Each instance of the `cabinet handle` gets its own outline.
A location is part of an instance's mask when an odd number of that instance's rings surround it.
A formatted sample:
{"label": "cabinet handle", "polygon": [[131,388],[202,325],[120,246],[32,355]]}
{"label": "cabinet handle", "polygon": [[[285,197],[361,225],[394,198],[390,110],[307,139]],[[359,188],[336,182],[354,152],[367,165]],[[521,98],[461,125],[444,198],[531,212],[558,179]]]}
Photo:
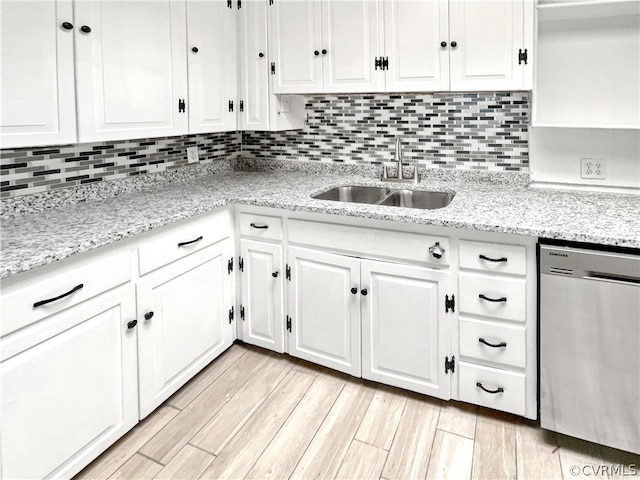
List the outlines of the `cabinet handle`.
{"label": "cabinet handle", "polygon": [[488,297],[483,294],[479,294],[479,298],[486,301],[493,302],[507,302],[507,298],[505,297],[501,297],[496,299]]}
{"label": "cabinet handle", "polygon": [[359,290],[355,287],[352,287],[350,290],[353,295],[356,295],[358,291]]}
{"label": "cabinet handle", "polygon": [[56,297],[36,302],[33,304],[33,308],[37,308],[39,307],[56,301],[73,294],[83,288],[84,284],[79,284],[67,292],[60,295]]}
{"label": "cabinet handle", "polygon": [[272,273],[272,277],[277,278],[279,274],[279,273],[280,272],[276,271]]}
{"label": "cabinet handle", "polygon": [[144,314],[144,318],[145,320],[149,320],[154,316],[154,312],[152,311],[151,311]]}
{"label": "cabinet handle", "polygon": [[69,22],[63,22],[62,24],[62,28],[66,29],[64,30],[69,30],[73,29],[73,24]]}
{"label": "cabinet handle", "polygon": [[482,254],[480,254],[479,257],[479,259],[491,262],[506,262],[509,260],[505,257],[497,258],[498,259],[491,258],[486,256]]}
{"label": "cabinet handle", "polygon": [[264,53],[261,52],[258,54],[259,58],[263,58],[264,57]]}
{"label": "cabinet handle", "polygon": [[434,258],[439,259],[443,256],[445,252],[444,248],[440,246],[439,242],[435,242],[435,244],[428,249],[429,252]]}
{"label": "cabinet handle", "polygon": [[440,44],[441,47],[444,48],[447,46],[447,42],[446,41],[442,41]]}
{"label": "cabinet handle", "polygon": [[362,289],[361,292],[362,295],[365,296],[369,293],[368,292],[367,289]]}
{"label": "cabinet handle", "polygon": [[327,54],[327,50],[326,49],[322,49],[322,54],[325,55]]}
{"label": "cabinet handle", "polygon": [[82,32],[87,34],[91,32],[92,30],[89,26],[85,25],[84,25],[80,28],[81,32]]}
{"label": "cabinet handle", "polygon": [[199,49],[196,47],[192,47],[191,51],[194,53],[198,53]]}
{"label": "cabinet handle", "polygon": [[504,392],[504,388],[502,387],[498,387],[497,389],[493,390],[488,389],[483,386],[481,382],[477,382],[476,385],[479,388],[486,392],[486,393],[495,394]]}
{"label": "cabinet handle", "polygon": [[203,236],[199,236],[199,237],[193,240],[184,242],[181,242],[176,246],[180,247],[196,243],[202,240],[203,238]]}
{"label": "cabinet handle", "polygon": [[250,223],[250,225],[252,228],[259,229],[268,229],[269,227],[268,225],[264,224],[260,224]]}
{"label": "cabinet handle", "polygon": [[457,42],[456,41],[452,41],[451,43],[451,47],[454,48],[458,47],[457,46]]}
{"label": "cabinet handle", "polygon": [[318,56],[319,55],[319,51],[317,50],[316,50],[313,52],[315,56]]}
{"label": "cabinet handle", "polygon": [[127,327],[128,329],[132,329],[136,327],[137,323],[137,320],[133,319],[135,320],[132,320],[127,323]]}
{"label": "cabinet handle", "polygon": [[478,341],[483,344],[493,348],[502,348],[507,346],[506,342],[502,342],[498,344],[493,344],[488,342],[483,338],[479,338]]}

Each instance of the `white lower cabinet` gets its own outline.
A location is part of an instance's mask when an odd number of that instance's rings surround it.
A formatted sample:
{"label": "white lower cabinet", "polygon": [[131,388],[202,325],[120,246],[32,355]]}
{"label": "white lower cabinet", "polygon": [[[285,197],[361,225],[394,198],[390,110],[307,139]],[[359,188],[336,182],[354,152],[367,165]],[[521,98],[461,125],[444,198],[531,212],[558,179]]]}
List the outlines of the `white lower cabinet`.
{"label": "white lower cabinet", "polygon": [[444,399],[450,399],[450,383],[443,367],[443,360],[449,351],[450,328],[453,312],[445,313],[444,296],[452,291],[450,271],[375,261],[363,261],[361,267],[362,285],[368,292],[362,303],[362,377]]}
{"label": "white lower cabinet", "polygon": [[45,320],[2,338],[2,362],[0,366],[1,424],[0,447],[3,478],[69,478],[79,471],[138,422],[136,343],[135,312],[135,288],[129,284],[64,310]]}
{"label": "white lower cabinet", "polygon": [[242,239],[240,243],[240,258],[241,298],[240,315],[243,341],[252,344],[281,353],[284,352],[283,280],[285,273],[283,269],[283,250],[281,245]]}
{"label": "white lower cabinet", "polygon": [[289,294],[287,327],[290,333],[289,340],[289,354],[355,376],[361,376],[360,333],[361,290],[360,285],[360,260],[356,258],[332,254],[319,251],[294,247],[289,247],[288,254],[291,280]]}
{"label": "white lower cabinet", "polygon": [[140,376],[140,417],[144,418],[199,371],[230,346],[234,340],[235,316],[228,262],[232,255],[231,240],[224,240],[190,255],[159,270],[140,281],[137,290],[139,326],[138,357]]}

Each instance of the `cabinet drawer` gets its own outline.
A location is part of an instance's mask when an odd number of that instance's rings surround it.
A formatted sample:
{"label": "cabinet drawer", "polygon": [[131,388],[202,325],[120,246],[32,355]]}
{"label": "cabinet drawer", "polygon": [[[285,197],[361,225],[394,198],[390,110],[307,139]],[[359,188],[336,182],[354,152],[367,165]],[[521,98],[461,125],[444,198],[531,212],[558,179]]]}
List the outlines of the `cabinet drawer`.
{"label": "cabinet drawer", "polygon": [[3,291],[0,303],[4,313],[0,328],[0,336],[4,336],[77,304],[131,280],[131,258],[128,251],[92,259],[91,255],[78,266],[77,262],[72,266],[65,266],[45,272],[36,279]]}
{"label": "cabinet drawer", "polygon": [[524,416],[526,407],[525,386],[525,375],[519,373],[471,364],[464,362],[460,362],[459,371],[459,390],[460,400]]}
{"label": "cabinet drawer", "polygon": [[143,275],[204,248],[226,238],[230,235],[230,217],[228,211],[224,210],[213,214],[209,214],[203,217],[163,228],[154,233],[153,237],[142,242],[138,249],[140,275]]}
{"label": "cabinet drawer", "polygon": [[242,236],[260,239],[277,240],[282,240],[282,218],[257,214],[247,213],[241,213],[239,217],[240,225],[240,232]]}
{"label": "cabinet drawer", "polygon": [[485,316],[495,318],[524,322],[526,318],[526,284],[525,279],[499,277],[490,275],[475,274],[466,272],[460,272],[459,277],[460,299],[460,312]]}
{"label": "cabinet drawer", "polygon": [[460,257],[460,268],[465,269],[470,269],[488,272],[522,275],[526,274],[526,247],[519,245],[511,245],[494,243],[478,242],[461,240],[459,253]]}
{"label": "cabinet drawer", "polygon": [[[443,236],[360,227],[337,224],[291,219],[289,223],[288,234],[289,242],[294,243],[325,248],[341,252],[351,252],[360,257],[385,257],[391,259],[405,260],[445,266],[450,264],[450,242],[448,237]],[[439,259],[428,251],[430,247],[434,247],[437,242],[441,253]]]}
{"label": "cabinet drawer", "polygon": [[514,325],[508,325],[463,318],[460,318],[460,352],[462,356],[498,363],[505,365],[524,368],[526,364],[526,336],[524,326]]}

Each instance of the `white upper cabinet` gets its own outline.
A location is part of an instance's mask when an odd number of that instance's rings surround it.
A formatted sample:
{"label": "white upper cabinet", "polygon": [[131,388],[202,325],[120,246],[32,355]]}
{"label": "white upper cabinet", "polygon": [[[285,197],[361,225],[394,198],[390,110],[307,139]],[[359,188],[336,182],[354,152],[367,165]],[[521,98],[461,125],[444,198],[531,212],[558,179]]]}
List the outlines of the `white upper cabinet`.
{"label": "white upper cabinet", "polygon": [[273,44],[271,48],[272,67],[275,72],[274,93],[316,93],[322,91],[322,63],[319,56],[322,48],[321,17],[321,8],[319,0],[276,0],[269,8],[269,21],[272,32]]}
{"label": "white upper cabinet", "polygon": [[76,142],[73,40],[75,27],[71,0],[46,1],[4,0],[0,4],[0,57],[1,69],[0,120],[1,147],[6,148],[69,143]]}
{"label": "white upper cabinet", "polygon": [[[509,90],[531,88],[525,78],[532,79],[531,44],[524,36],[530,36],[532,42],[533,4],[527,0],[450,0],[450,25],[449,40],[450,54],[451,90],[465,91],[474,90]],[[525,35],[525,14],[532,25],[526,30],[529,35]],[[520,59],[520,50],[524,53],[526,48],[528,60]]]}
{"label": "white upper cabinet", "polygon": [[270,7],[270,20],[274,45],[272,49],[275,73],[274,93],[366,92],[382,90],[384,85],[375,73],[375,56],[380,54],[380,39],[378,1],[354,0],[336,2],[327,0],[275,0]]}
{"label": "white upper cabinet", "polygon": [[303,128],[305,116],[305,101],[303,96],[278,96],[273,93],[271,85],[275,76],[271,74],[271,60],[273,53],[268,50],[267,16],[267,2],[263,0],[244,0],[239,11],[239,73],[240,77],[238,97],[239,107],[239,119],[238,128],[242,130],[263,131],[283,130],[297,128]]}
{"label": "white upper cabinet", "polygon": [[187,107],[189,114],[189,133],[199,133],[237,130],[237,108],[236,101],[237,88],[236,43],[236,21],[235,8],[229,7],[226,0],[187,0],[188,61],[189,99]]}
{"label": "white upper cabinet", "polygon": [[395,92],[410,91],[424,91],[447,90],[449,86],[448,78],[449,66],[448,33],[448,2],[438,0],[385,0],[384,5],[384,34],[385,54],[388,64],[388,71],[386,71],[386,90]]}
{"label": "white upper cabinet", "polygon": [[138,1],[75,0],[77,70],[78,134],[80,142],[161,136],[179,135],[187,132],[187,115],[182,111],[187,99],[186,50],[186,3],[168,0]]}
{"label": "white upper cabinet", "polygon": [[[322,61],[323,91],[328,93],[349,91],[368,92],[381,91],[384,87],[384,79],[375,72],[375,57],[381,53],[381,33],[379,21],[379,7],[376,1],[365,0],[329,1],[321,2],[322,12],[322,43],[314,47],[314,58],[316,62]],[[321,55],[315,55],[319,49]]]}

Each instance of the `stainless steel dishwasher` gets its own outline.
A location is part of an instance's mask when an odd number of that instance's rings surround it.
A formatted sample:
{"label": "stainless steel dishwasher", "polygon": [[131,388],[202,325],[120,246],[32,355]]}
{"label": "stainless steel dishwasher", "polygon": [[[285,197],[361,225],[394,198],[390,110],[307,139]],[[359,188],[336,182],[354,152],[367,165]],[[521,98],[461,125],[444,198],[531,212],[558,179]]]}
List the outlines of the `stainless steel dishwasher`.
{"label": "stainless steel dishwasher", "polygon": [[640,452],[640,252],[624,249],[617,252],[540,244],[540,420],[543,428],[635,453]]}

